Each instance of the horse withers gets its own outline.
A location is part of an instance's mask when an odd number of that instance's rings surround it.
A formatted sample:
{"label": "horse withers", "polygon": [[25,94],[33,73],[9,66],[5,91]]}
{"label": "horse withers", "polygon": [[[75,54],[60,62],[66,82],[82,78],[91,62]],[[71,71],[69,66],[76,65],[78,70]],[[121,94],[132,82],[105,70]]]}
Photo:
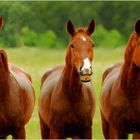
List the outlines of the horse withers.
{"label": "horse withers", "polygon": [[71,35],[71,39],[68,45],[67,50],[65,61],[65,65],[57,66],[49,70],[44,74],[42,78],[41,89],[41,93],[39,101],[39,111],[41,130],[42,139],[51,138],[61,139],[69,137],[76,138],[92,139],[92,120],[94,115],[95,109],[95,94],[93,90],[92,91],[91,77],[93,70],[91,65],[93,57],[94,42],[92,40],[90,36],[94,32],[95,26],[94,20],[91,21],[87,29],[81,28],[75,30],[74,26],[71,21],[67,21],[67,32]]}
{"label": "horse withers", "polygon": [[133,134],[133,138],[140,138],[140,106],[140,20],[138,20],[135,25],[135,30],[128,41],[125,52],[124,61],[123,63],[119,63],[109,68],[104,72],[103,77],[103,85],[101,95],[101,107],[102,127],[105,139],[124,139],[128,138],[128,134]]}
{"label": "horse withers", "polygon": [[[16,66],[12,64],[8,64],[7,55],[5,51],[4,50],[0,50],[0,137],[1,139],[5,139],[8,135],[13,135],[11,136],[15,139],[24,139],[25,137],[25,125],[29,120],[32,114],[34,106],[35,98],[34,90],[31,83],[31,77],[24,71]],[[0,17],[0,25],[2,25],[2,17]]]}

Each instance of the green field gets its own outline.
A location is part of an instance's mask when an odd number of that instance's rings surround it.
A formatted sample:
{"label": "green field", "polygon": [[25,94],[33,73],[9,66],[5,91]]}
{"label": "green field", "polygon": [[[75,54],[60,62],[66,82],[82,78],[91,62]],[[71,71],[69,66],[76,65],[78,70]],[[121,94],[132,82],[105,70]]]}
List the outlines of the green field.
{"label": "green field", "polygon": [[[27,71],[32,77],[33,85],[35,89],[36,95],[36,103],[34,111],[32,117],[29,122],[26,126],[27,139],[37,139],[41,138],[40,133],[39,125],[38,110],[38,99],[40,92],[40,79],[43,73],[49,68],[55,65],[62,63],[64,63],[65,57],[65,50],[59,49],[55,50],[51,50],[43,48],[23,47],[19,47],[21,48],[14,48],[6,49],[6,50],[8,54],[8,58],[10,63],[13,63],[21,67]],[[95,115],[93,121],[93,139],[98,139],[103,138],[103,136],[101,128],[101,123],[99,107],[99,98],[101,86],[101,76],[103,72],[106,68],[112,64],[123,60],[124,47],[120,47],[120,48],[113,49],[107,48],[95,48],[94,52],[93,69],[93,87],[96,93],[96,110]]]}

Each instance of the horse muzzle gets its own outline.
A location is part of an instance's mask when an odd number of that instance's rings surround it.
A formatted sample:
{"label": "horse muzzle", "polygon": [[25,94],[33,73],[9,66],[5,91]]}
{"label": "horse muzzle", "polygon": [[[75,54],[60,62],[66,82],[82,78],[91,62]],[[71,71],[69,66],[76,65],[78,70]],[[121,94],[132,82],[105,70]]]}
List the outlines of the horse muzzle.
{"label": "horse muzzle", "polygon": [[80,76],[80,80],[83,82],[90,82],[91,80],[91,76],[93,72],[92,71],[92,67],[88,68],[87,68],[80,70],[79,74]]}

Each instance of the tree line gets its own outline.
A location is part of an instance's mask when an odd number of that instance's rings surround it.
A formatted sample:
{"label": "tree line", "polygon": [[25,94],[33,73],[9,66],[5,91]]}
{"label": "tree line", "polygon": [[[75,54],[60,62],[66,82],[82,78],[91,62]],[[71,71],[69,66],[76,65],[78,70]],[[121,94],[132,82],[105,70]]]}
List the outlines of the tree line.
{"label": "tree line", "polygon": [[96,23],[96,29],[93,38],[95,38],[95,42],[97,42],[96,46],[101,46],[105,45],[106,46],[115,47],[123,44],[128,38],[130,34],[134,29],[134,25],[136,20],[140,17],[140,12],[139,8],[140,6],[140,2],[138,1],[133,2],[133,1],[89,1],[40,1],[42,2],[36,1],[12,1],[14,2],[6,1],[0,1],[0,14],[4,19],[4,24],[3,28],[1,32],[0,41],[0,47],[15,47],[24,45],[29,46],[48,47],[52,48],[56,48],[65,47],[66,42],[68,42],[69,37],[66,32],[66,23],[68,19],[71,19],[77,27],[80,26],[87,26],[89,21],[92,19],[94,19]]}

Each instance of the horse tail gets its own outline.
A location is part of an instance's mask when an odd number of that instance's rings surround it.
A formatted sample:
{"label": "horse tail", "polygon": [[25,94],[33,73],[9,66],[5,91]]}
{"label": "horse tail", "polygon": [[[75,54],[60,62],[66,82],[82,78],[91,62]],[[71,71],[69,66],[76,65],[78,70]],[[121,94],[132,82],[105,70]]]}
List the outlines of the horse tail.
{"label": "horse tail", "polygon": [[6,52],[2,49],[0,51],[0,72],[1,74],[8,73],[9,73],[8,61]]}

